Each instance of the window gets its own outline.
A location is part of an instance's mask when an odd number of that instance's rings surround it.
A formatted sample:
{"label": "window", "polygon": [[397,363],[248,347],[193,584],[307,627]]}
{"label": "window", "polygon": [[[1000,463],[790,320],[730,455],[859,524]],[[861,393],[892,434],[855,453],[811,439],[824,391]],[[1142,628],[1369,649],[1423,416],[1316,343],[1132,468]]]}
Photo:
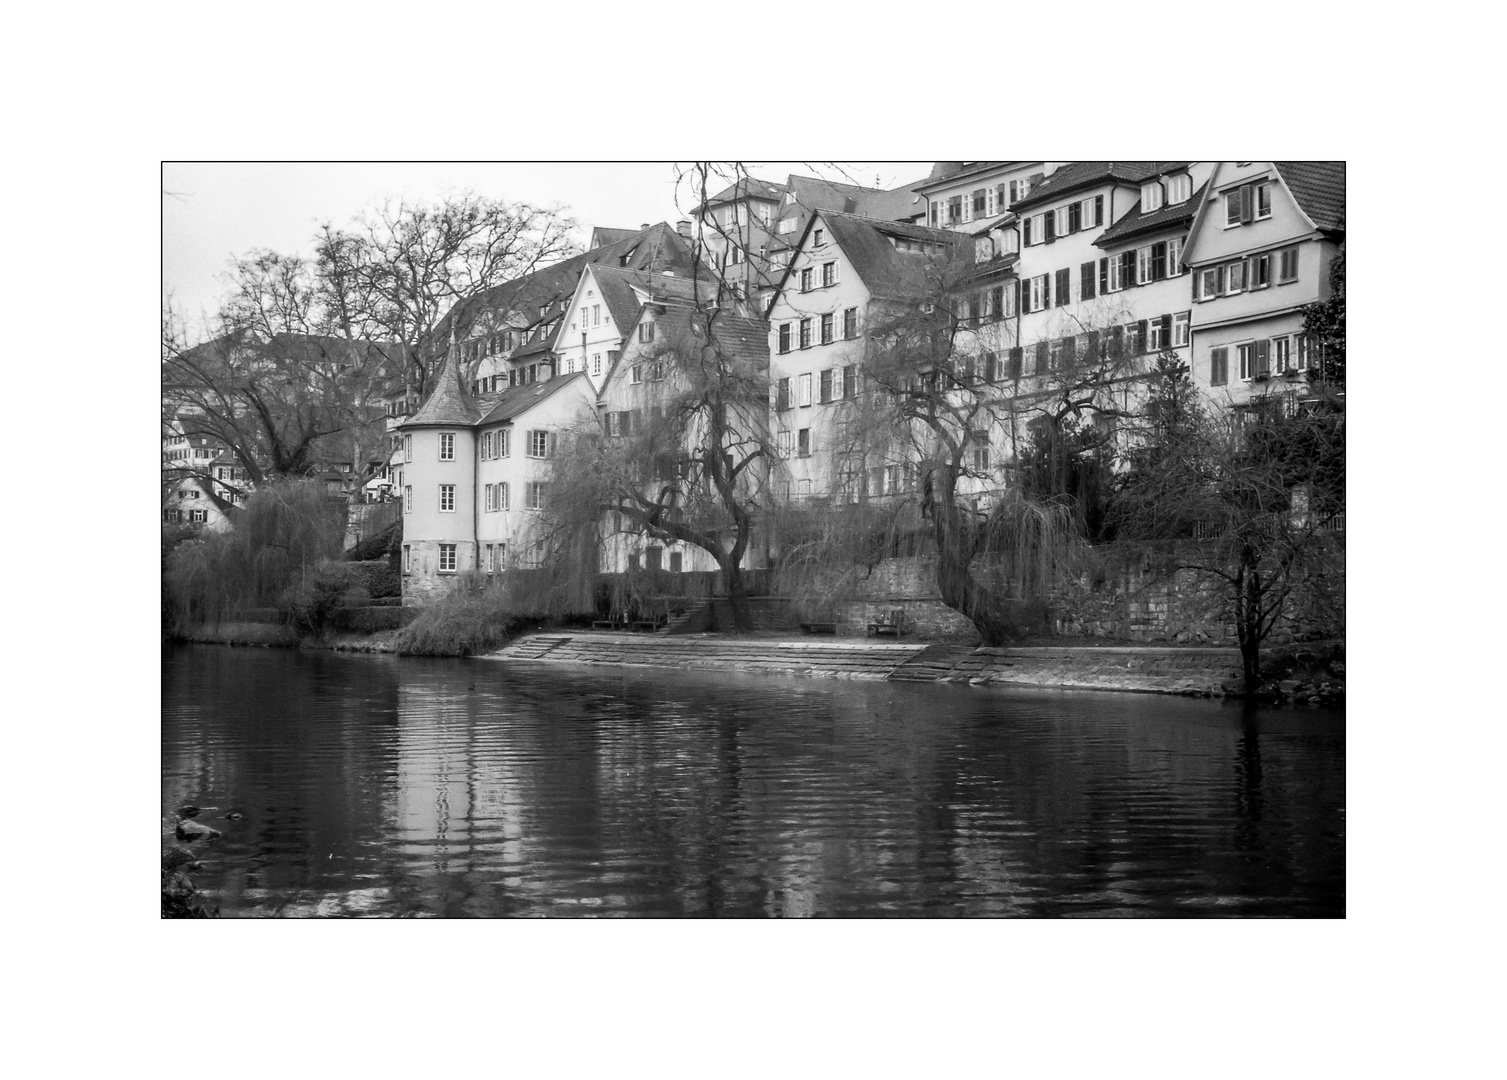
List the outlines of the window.
{"label": "window", "polygon": [[670,573],[681,573],[683,568],[683,553],[679,551],[673,551],[670,553],[669,566]]}
{"label": "window", "polygon": [[647,321],[641,322],[638,328],[638,340],[641,342],[649,342],[654,339],[655,329],[655,323]]}
{"label": "window", "polygon": [[455,459],[455,434],[446,432],[439,435],[439,460],[446,461]]}
{"label": "window", "polygon": [[1270,183],[1258,183],[1255,187],[1256,195],[1254,216],[1256,220],[1270,218],[1272,213],[1271,188]]}
{"label": "window", "polygon": [[1056,271],[1055,278],[1055,286],[1056,306],[1063,306],[1071,302],[1070,273],[1069,267]]}
{"label": "window", "polygon": [[1226,193],[1226,228],[1232,227],[1258,220],[1270,218],[1272,211],[1270,181],[1260,181],[1242,185]]}
{"label": "window", "polygon": [[441,543],[439,547],[439,560],[438,571],[444,573],[454,573],[457,569],[457,545]]}
{"label": "window", "polygon": [[1085,199],[1081,202],[1080,217],[1081,228],[1086,229],[1096,227],[1102,224],[1102,213],[1103,195]]}
{"label": "window", "polygon": [[1295,370],[1292,361],[1291,339],[1286,337],[1272,339],[1272,349],[1273,365],[1276,372],[1285,373]]}
{"label": "window", "polygon": [[441,484],[439,488],[439,510],[443,512],[455,512],[455,484]]}
{"label": "window", "polygon": [[190,510],[190,522],[202,523],[207,521],[207,510]]}
{"label": "window", "polygon": [[1200,271],[1196,280],[1197,289],[1194,298],[1201,301],[1215,298],[1221,293],[1224,275],[1224,267],[1210,267]]}
{"label": "window", "polygon": [[843,317],[843,335],[844,339],[851,340],[857,338],[857,323],[858,312],[856,307],[845,309]]}
{"label": "window", "polygon": [[413,512],[413,490],[412,486],[404,486],[404,512],[410,514]]}
{"label": "window", "polygon": [[1104,286],[1104,292],[1113,292],[1122,291],[1125,287],[1123,276],[1123,262],[1119,256],[1112,256],[1101,261],[1101,282]]}
{"label": "window", "polygon": [[823,287],[829,287],[835,285],[838,279],[837,263],[835,261],[822,264],[822,283]]}
{"label": "window", "polygon": [[405,543],[402,547],[402,569],[404,573],[411,573],[412,567],[412,558],[411,545]]}
{"label": "window", "polygon": [[842,397],[846,400],[855,400],[857,395],[858,387],[857,365],[847,365],[842,369],[841,386]]}
{"label": "window", "polygon": [[530,430],[529,435],[529,444],[528,457],[540,459],[550,456],[553,442],[553,434],[545,430]]}
{"label": "window", "polygon": [[812,403],[812,373],[806,373],[798,376],[797,383],[797,405],[801,407],[809,407]]}
{"label": "window", "polygon": [[602,359],[602,355],[598,353],[593,355],[592,375],[596,376],[600,376],[603,370]]}
{"label": "window", "polygon": [[497,457],[509,457],[511,445],[511,429],[504,428],[497,431],[494,435],[494,452]]}
{"label": "window", "polygon": [[975,430],[969,433],[972,441],[972,463],[974,471],[987,473],[990,468],[990,449],[987,432]]}
{"label": "window", "polygon": [[1253,379],[1256,373],[1256,347],[1254,342],[1236,346],[1239,368],[1239,377],[1244,380]]}
{"label": "window", "polygon": [[1048,275],[1041,275],[1029,279],[1028,284],[1028,298],[1027,311],[1034,312],[1042,310],[1049,305],[1050,289]]}
{"label": "window", "polygon": [[544,484],[540,482],[527,482],[526,487],[526,509],[536,511],[542,510],[544,506]]}
{"label": "window", "polygon": [[497,509],[494,502],[495,492],[494,485],[488,484],[484,486],[484,512],[492,512]]}
{"label": "window", "polygon": [[1177,205],[1188,201],[1191,196],[1191,177],[1186,174],[1180,174],[1168,178],[1166,182],[1166,199],[1168,204]]}
{"label": "window", "polygon": [[1210,384],[1216,386],[1225,385],[1228,381],[1228,349],[1224,347],[1211,349],[1210,356]]}
{"label": "window", "polygon": [[833,342],[834,324],[834,316],[831,312],[820,316],[820,339],[822,344],[829,344]]}
{"label": "window", "polygon": [[1171,343],[1173,347],[1180,347],[1188,345],[1190,334],[1190,311],[1175,314],[1173,321],[1173,338]]}
{"label": "window", "polygon": [[987,189],[978,189],[971,193],[971,205],[973,217],[977,219],[986,216],[987,206]]}
{"label": "window", "polygon": [[947,214],[946,218],[947,224],[956,224],[962,221],[963,213],[962,196],[951,196],[947,202]]}
{"label": "window", "polygon": [[591,324],[594,328],[600,326],[600,305],[593,305],[591,309]]}
{"label": "window", "polygon": [[1056,236],[1066,236],[1072,231],[1070,217],[1070,207],[1065,206],[1057,208],[1053,213],[1055,232]]}
{"label": "window", "polygon": [[787,376],[776,381],[776,402],[775,406],[777,411],[785,411],[791,407],[791,392],[790,380]]}
{"label": "window", "polygon": [[812,320],[809,318],[804,318],[799,321],[799,348],[804,349],[811,347],[812,343]]}
{"label": "window", "polygon": [[791,431],[787,430],[782,430],[777,432],[776,439],[776,445],[779,455],[783,458],[788,458],[791,454],[793,446],[793,436]]}
{"label": "window", "polygon": [[826,404],[833,402],[833,369],[827,369],[820,372],[819,389],[819,403]]}
{"label": "window", "polygon": [[1249,261],[1249,271],[1248,288],[1252,290],[1267,288],[1271,283],[1270,278],[1270,254],[1255,255]]}
{"label": "window", "polygon": [[403,456],[405,463],[412,462],[413,458],[412,447],[412,434],[404,434],[402,438],[403,440]]}
{"label": "window", "polygon": [[1292,283],[1298,279],[1298,258],[1299,252],[1297,248],[1289,248],[1280,252],[1279,261],[1278,284]]}
{"label": "window", "polygon": [[789,323],[784,323],[779,326],[778,333],[778,352],[783,354],[791,352],[791,327]]}
{"label": "window", "polygon": [[1026,246],[1036,246],[1045,242],[1045,232],[1046,214],[1039,214],[1024,219],[1024,242]]}
{"label": "window", "polygon": [[1231,294],[1243,291],[1245,287],[1246,275],[1245,271],[1246,267],[1245,261],[1230,263],[1226,269],[1226,284],[1225,293]]}
{"label": "window", "polygon": [[805,496],[813,494],[813,481],[809,479],[802,479],[797,481],[797,485],[796,494]]}
{"label": "window", "polygon": [[1166,277],[1178,277],[1182,272],[1181,264],[1184,239],[1179,237],[1167,241]]}
{"label": "window", "polygon": [[1147,332],[1147,351],[1157,352],[1166,347],[1168,343],[1167,339],[1170,334],[1170,316],[1164,316],[1149,320]]}
{"label": "window", "polygon": [[805,268],[800,271],[800,292],[805,293],[812,291],[812,282],[813,276],[811,268]]}
{"label": "window", "polygon": [[823,228],[817,228],[813,230],[813,245],[819,247],[824,245],[825,241],[825,232]]}
{"label": "window", "polygon": [[802,428],[797,431],[797,450],[798,456],[804,458],[810,456],[811,450],[811,443],[810,428]]}

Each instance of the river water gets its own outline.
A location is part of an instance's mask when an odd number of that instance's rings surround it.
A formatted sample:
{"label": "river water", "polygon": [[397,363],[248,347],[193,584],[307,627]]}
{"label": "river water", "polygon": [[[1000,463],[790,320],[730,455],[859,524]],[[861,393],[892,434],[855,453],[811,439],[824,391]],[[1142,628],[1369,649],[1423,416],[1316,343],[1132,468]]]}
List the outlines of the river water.
{"label": "river water", "polygon": [[536,663],[420,659],[189,645],[167,649],[163,662],[163,828],[171,831],[173,808],[192,802],[224,837],[207,845],[195,881],[228,916],[1235,916],[1343,916],[1345,895],[1344,714],[1315,710],[1243,710],[1239,704],[1127,694],[1071,693],[582,667]]}

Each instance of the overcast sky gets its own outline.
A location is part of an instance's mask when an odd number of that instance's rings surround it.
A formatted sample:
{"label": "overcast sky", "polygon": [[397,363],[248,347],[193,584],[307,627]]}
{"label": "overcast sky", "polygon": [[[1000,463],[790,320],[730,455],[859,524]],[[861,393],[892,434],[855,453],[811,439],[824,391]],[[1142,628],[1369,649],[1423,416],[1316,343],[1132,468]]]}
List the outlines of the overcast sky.
{"label": "overcast sky", "polygon": [[[584,242],[595,225],[628,229],[643,224],[677,220],[694,201],[676,195],[674,165],[662,163],[501,163],[166,163],[163,167],[163,289],[196,330],[203,312],[213,312],[226,287],[223,278],[229,260],[256,247],[309,255],[318,222],[345,223],[365,207],[391,194],[429,201],[468,187],[486,196],[566,207],[583,227],[579,239]],[[781,182],[790,172],[889,187],[927,175],[931,162],[883,163],[758,162],[748,165],[753,176]]]}

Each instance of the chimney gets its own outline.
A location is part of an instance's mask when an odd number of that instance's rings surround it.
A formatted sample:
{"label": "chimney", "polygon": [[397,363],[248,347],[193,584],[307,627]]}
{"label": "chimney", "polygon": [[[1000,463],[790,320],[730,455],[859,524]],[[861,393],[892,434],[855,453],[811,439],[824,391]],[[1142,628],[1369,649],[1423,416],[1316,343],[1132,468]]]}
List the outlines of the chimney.
{"label": "chimney", "polygon": [[688,219],[681,219],[676,224],[676,230],[684,239],[690,239],[692,235],[692,222]]}
{"label": "chimney", "polygon": [[653,226],[649,223],[642,223],[640,227],[640,231],[645,231],[651,228]]}

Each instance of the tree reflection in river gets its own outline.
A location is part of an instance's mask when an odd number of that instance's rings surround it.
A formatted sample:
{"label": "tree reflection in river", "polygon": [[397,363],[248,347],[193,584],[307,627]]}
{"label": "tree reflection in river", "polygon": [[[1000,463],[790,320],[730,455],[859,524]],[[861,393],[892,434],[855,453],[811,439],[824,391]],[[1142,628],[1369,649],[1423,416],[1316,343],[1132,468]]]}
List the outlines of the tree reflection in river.
{"label": "tree reflection in river", "polygon": [[201,881],[229,914],[419,914],[453,916],[566,914],[759,915],[1343,914],[1344,898],[1344,718],[1319,712],[1251,712],[1213,702],[1106,694],[1064,694],[516,663],[437,661],[197,647],[172,650],[164,659],[164,808],[187,802],[242,809],[245,821],[227,822]]}

